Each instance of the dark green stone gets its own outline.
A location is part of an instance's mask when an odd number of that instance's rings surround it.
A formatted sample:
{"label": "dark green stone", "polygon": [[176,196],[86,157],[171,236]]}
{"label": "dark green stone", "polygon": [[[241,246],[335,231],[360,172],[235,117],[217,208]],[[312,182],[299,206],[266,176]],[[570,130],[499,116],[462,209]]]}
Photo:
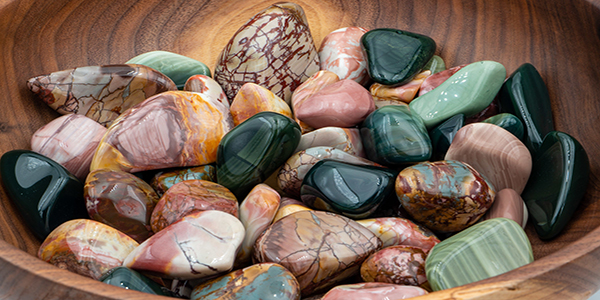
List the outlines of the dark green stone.
{"label": "dark green stone", "polygon": [[262,182],[267,178],[291,156],[299,143],[301,135],[301,130],[297,123],[291,119],[278,113],[270,112],[260,112],[237,126],[225,135],[219,145],[217,153],[217,182],[230,190],[241,202],[250,190],[257,184]]}
{"label": "dark green stone", "polygon": [[554,130],[554,126],[552,118],[551,104],[546,86],[539,73],[533,65],[527,63],[520,66],[504,83],[499,91],[500,111],[513,114],[521,120],[525,128],[525,136],[524,143],[533,154],[541,145],[546,134]]}
{"label": "dark green stone", "polygon": [[404,106],[385,106],[376,110],[367,117],[360,127],[361,136],[365,150],[369,159],[381,164],[394,166],[408,163],[425,161],[430,159],[432,151],[431,142],[425,126],[421,118],[416,115],[411,113],[408,107]]}
{"label": "dark green stone", "polygon": [[457,114],[436,127],[430,132],[430,136],[433,150],[432,159],[433,161],[444,160],[445,155],[451,144],[455,135],[465,124],[465,116],[462,114]]}
{"label": "dark green stone", "polygon": [[312,167],[306,175],[301,186],[301,198],[304,203],[313,208],[342,214],[352,218],[366,218],[374,212],[386,197],[395,194],[395,182],[398,172],[390,169],[373,166],[357,165],[326,159],[319,162]]}
{"label": "dark green stone", "polygon": [[585,193],[589,178],[590,167],[587,154],[579,142],[568,134],[556,131],[547,134],[540,148],[533,156],[533,169],[526,187],[521,195],[525,202],[536,230],[541,239],[550,239],[558,235],[568,222],[579,205]]}
{"label": "dark green stone", "polygon": [[59,164],[47,157],[28,150],[13,150],[3,154],[0,160],[0,170],[1,180],[8,195],[18,210],[23,219],[35,235],[42,240],[53,230],[64,222],[74,219],[89,218],[85,205],[85,201],[83,197],[83,184],[73,175]]}
{"label": "dark green stone", "polygon": [[165,296],[172,296],[169,290],[136,271],[133,270],[126,267],[116,267],[103,276],[100,280],[101,282],[115,286],[121,287],[127,289],[134,290],[146,293]]}
{"label": "dark green stone", "polygon": [[508,113],[503,113],[493,116],[482,121],[484,123],[488,123],[496,125],[503,128],[511,133],[516,137],[522,141],[524,137],[524,128],[522,122],[517,117],[512,114]]}
{"label": "dark green stone", "polygon": [[373,80],[384,85],[400,85],[408,82],[419,72],[424,68],[433,56],[436,49],[435,41],[429,37],[414,33],[395,29],[382,28],[369,31],[361,37],[361,46],[367,60],[368,68],[368,73]]}

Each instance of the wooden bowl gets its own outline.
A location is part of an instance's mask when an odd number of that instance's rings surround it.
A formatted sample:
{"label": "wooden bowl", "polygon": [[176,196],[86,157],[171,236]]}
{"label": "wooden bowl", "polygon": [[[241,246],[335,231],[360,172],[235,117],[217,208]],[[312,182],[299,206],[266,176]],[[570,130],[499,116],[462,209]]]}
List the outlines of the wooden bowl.
{"label": "wooden bowl", "polygon": [[[585,198],[570,223],[558,238],[545,242],[538,239],[530,223],[527,229],[534,250],[535,262],[508,273],[482,281],[424,296],[417,299],[585,299],[596,291],[600,283],[600,133],[598,126],[600,119],[600,38],[600,0],[511,0],[501,1],[467,0],[458,1],[434,0],[327,1],[317,0],[296,1],[305,9],[317,47],[325,35],[337,28],[354,25],[370,28],[391,27],[432,36],[439,46],[437,53],[451,66],[482,60],[494,60],[504,64],[509,74],[526,61],[536,66],[548,86],[556,129],[570,134],[579,140],[589,155],[591,166],[591,179]],[[13,149],[29,149],[32,133],[58,115],[33,95],[26,87],[26,79],[38,75],[79,66],[123,63],[135,55],[152,50],[168,50],[203,61],[213,69],[217,56],[235,31],[252,16],[273,3],[259,0],[148,1],[62,0],[48,1],[26,0],[0,0],[0,154]],[[35,258],[40,243],[24,225],[4,191],[0,191],[0,299],[160,299],[150,295],[106,285],[60,269]]]}

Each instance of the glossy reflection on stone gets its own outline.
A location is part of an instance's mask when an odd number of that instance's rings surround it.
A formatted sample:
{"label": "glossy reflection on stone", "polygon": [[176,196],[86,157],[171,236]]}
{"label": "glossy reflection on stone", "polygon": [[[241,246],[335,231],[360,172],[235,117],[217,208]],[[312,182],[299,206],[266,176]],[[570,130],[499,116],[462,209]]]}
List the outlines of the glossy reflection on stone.
{"label": "glossy reflection on stone", "polygon": [[465,118],[463,114],[458,114],[445,121],[441,124],[429,132],[429,135],[432,143],[432,147],[433,153],[431,159],[432,161],[436,161],[443,160],[457,132],[464,126],[465,122]]}
{"label": "glossy reflection on stone", "polygon": [[380,238],[383,243],[383,247],[386,247],[400,245],[418,247],[422,249],[426,253],[437,244],[441,241],[429,230],[407,219],[394,217],[383,217],[381,218],[375,218],[371,219],[357,220],[358,223],[364,226]]}
{"label": "glossy reflection on stone", "polygon": [[292,108],[294,112],[294,119],[299,125],[301,129],[303,134],[310,132],[314,130],[314,128],[307,124],[299,120],[296,116],[295,112],[300,105],[308,98],[322,89],[338,81],[339,81],[339,77],[333,72],[325,70],[321,70],[313,75],[304,82],[296,89],[294,90],[291,98]]}
{"label": "glossy reflection on stone", "polygon": [[304,203],[295,199],[287,197],[282,197],[280,206],[273,220],[273,223],[286,216],[299,211],[303,211],[307,210],[310,211],[313,209],[308,208]]}
{"label": "glossy reflection on stone", "polygon": [[507,113],[503,113],[496,115],[486,119],[482,122],[496,125],[508,131],[520,140],[523,141],[524,137],[524,128],[522,122],[515,116],[511,114]]}
{"label": "glossy reflection on stone", "polygon": [[222,103],[229,108],[230,102],[224,92],[220,85],[215,80],[208,76],[204,75],[195,75],[188,78],[183,89],[185,91],[200,93],[211,97]]}
{"label": "glossy reflection on stone", "polygon": [[311,148],[321,146],[326,146],[336,148],[353,155],[366,158],[359,130],[355,128],[325,127],[302,135],[299,143],[294,153]]}
{"label": "glossy reflection on stone", "polygon": [[167,288],[160,285],[149,278],[134,270],[120,266],[111,270],[99,279],[101,282],[126,289],[130,290],[134,290],[150,294],[165,296],[171,296],[170,292]]}
{"label": "glossy reflection on stone", "polygon": [[481,219],[482,221],[495,218],[505,218],[510,219],[520,224],[522,228],[525,228],[528,218],[528,211],[524,202],[520,195],[512,189],[506,188],[497,192],[493,205]]}
{"label": "glossy reflection on stone", "polygon": [[467,65],[460,65],[447,70],[443,70],[439,72],[434,72],[432,75],[425,78],[420,87],[419,91],[418,96],[421,96],[434,89],[440,85],[461,69]]}
{"label": "glossy reflection on stone", "polygon": [[424,80],[431,75],[431,71],[427,70],[418,74],[412,79],[408,82],[402,85],[398,86],[390,86],[384,85],[377,83],[372,84],[370,88],[370,92],[373,96],[376,101],[400,101],[407,104],[411,102],[415,97],[421,86]]}
{"label": "glossy reflection on stone", "polygon": [[293,117],[291,110],[287,103],[282,99],[267,89],[259,85],[252,83],[247,83],[243,85],[235,96],[231,104],[230,110],[232,115],[233,121],[236,126],[256,114],[263,111],[269,111],[279,113],[291,118]]}
{"label": "glossy reflection on stone", "polygon": [[346,300],[351,299],[370,300],[393,299],[405,299],[424,295],[429,293],[424,289],[419,287],[413,286],[399,285],[390,283],[370,282],[366,282],[362,283],[359,283],[336,286],[324,295],[320,300]]}
{"label": "glossy reflection on stone", "polygon": [[425,263],[427,255],[421,248],[401,245],[387,247],[378,251],[373,254],[362,263],[360,271],[362,279],[367,282],[383,282],[403,285],[422,286],[428,286],[425,268]]}
{"label": "glossy reflection on stone", "polygon": [[368,75],[366,58],[364,56],[360,44],[360,39],[368,30],[362,27],[352,26],[342,28],[335,30],[324,37],[319,50],[320,66],[321,70],[326,70],[334,72],[341,79],[348,79],[353,80],[362,85],[366,84],[370,79]]}
{"label": "glossy reflection on stone", "polygon": [[139,64],[147,66],[156,70],[167,76],[174,82],[178,89],[183,89],[184,86],[189,77],[199,74],[210,76],[210,70],[204,63],[189,57],[179,54],[167,51],[149,51],[136,56],[127,61],[126,64]]}
{"label": "glossy reflection on stone", "polygon": [[215,182],[216,180],[216,170],[215,166],[210,164],[201,166],[189,168],[173,169],[157,172],[149,183],[151,185],[160,197],[170,188],[177,183],[187,180],[197,179]]}

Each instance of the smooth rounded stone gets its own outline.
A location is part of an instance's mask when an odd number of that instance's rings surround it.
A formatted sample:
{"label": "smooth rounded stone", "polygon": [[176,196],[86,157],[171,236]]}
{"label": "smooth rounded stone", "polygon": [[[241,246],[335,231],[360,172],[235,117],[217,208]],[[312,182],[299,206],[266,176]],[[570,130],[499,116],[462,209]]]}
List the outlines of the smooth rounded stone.
{"label": "smooth rounded stone", "polygon": [[512,189],[506,188],[497,192],[493,205],[481,219],[482,221],[495,218],[505,218],[510,219],[520,224],[522,228],[525,228],[528,218],[528,213],[526,205],[520,195]]}
{"label": "smooth rounded stone", "polygon": [[500,104],[500,111],[510,113],[516,116],[522,121],[525,128],[525,138],[524,143],[532,153],[542,146],[543,140],[548,133],[555,130],[553,122],[551,104],[547,89],[545,84],[539,73],[533,65],[525,63],[512,73],[502,86],[498,96]]}
{"label": "smooth rounded stone", "polygon": [[159,196],[160,198],[169,188],[178,183],[187,180],[203,180],[215,182],[216,180],[216,166],[209,164],[200,166],[188,168],[173,169],[157,172],[150,181],[150,184]]}
{"label": "smooth rounded stone", "polygon": [[221,103],[209,97],[198,93],[179,91],[170,91],[155,96],[148,99],[120,116],[109,129],[101,141],[90,166],[91,170],[106,168],[131,172],[174,167],[197,166],[216,162],[218,145],[227,132],[234,126],[228,108]]}
{"label": "smooth rounded stone", "polygon": [[470,166],[459,161],[440,161],[438,162],[424,162],[406,168],[401,171],[396,180],[396,190],[397,196],[403,208],[418,222],[435,232],[447,233],[460,231],[472,225],[491,207],[496,193],[494,188],[483,176]]}
{"label": "smooth rounded stone", "polygon": [[426,274],[431,287],[435,291],[446,289],[474,282],[496,276],[533,262],[533,253],[528,237],[518,223],[505,218],[495,218],[474,225],[436,245],[429,254],[426,263]]}
{"label": "smooth rounded stone", "polygon": [[216,183],[203,180],[192,179],[177,183],[165,192],[156,205],[151,215],[151,223],[152,229],[155,233],[164,229],[168,226],[187,215],[195,211],[199,211],[218,210],[232,215],[238,217],[239,208],[237,199],[228,189]]}
{"label": "smooth rounded stone", "polygon": [[489,61],[480,61],[468,65],[461,69],[433,90],[413,100],[409,105],[412,112],[420,116],[429,130],[452,116],[462,113],[467,117],[477,114],[491,104],[503,83],[506,76],[506,70],[503,65],[497,62]]}
{"label": "smooth rounded stone", "polygon": [[446,70],[446,66],[444,60],[440,56],[434,55],[432,57],[427,64],[423,68],[423,70],[430,70],[432,75],[440,72]]}
{"label": "smooth rounded stone", "polygon": [[49,234],[41,245],[37,255],[40,259],[63,269],[97,280],[112,269],[121,265],[128,254],[138,247],[138,243],[134,239],[109,226],[96,221],[83,219],[76,219],[63,223]]}
{"label": "smooth rounded stone", "polygon": [[401,245],[390,246],[376,252],[370,256],[362,263],[360,271],[362,279],[367,282],[383,282],[404,285],[427,287],[428,285],[425,269],[425,263],[427,255],[421,248]]}
{"label": "smooth rounded stone", "polygon": [[348,79],[344,79],[329,85],[312,95],[298,105],[294,107],[295,116],[303,122],[314,128],[319,128],[331,126],[338,127],[351,127],[355,126],[364,120],[369,114],[375,110],[375,105],[371,94],[363,87],[354,81]]}
{"label": "smooth rounded stone", "polygon": [[371,78],[376,82],[386,85],[401,85],[408,82],[418,73],[419,73],[432,57],[436,49],[435,41],[429,37],[415,33],[395,29],[383,28],[379,28],[370,31],[364,34],[361,39],[361,45],[368,63],[368,72]]}
{"label": "smooth rounded stone", "polygon": [[323,38],[318,52],[320,61],[320,69],[331,71],[338,75],[340,79],[346,79],[353,80],[364,86],[370,79],[367,70],[367,61],[363,54],[360,44],[361,37],[369,30],[362,27],[352,26],[335,30]]}
{"label": "smooth rounded stone", "polygon": [[178,89],[183,89],[184,86],[189,77],[199,74],[210,76],[210,69],[204,63],[186,56],[166,51],[149,51],[136,56],[127,61],[126,64],[138,64],[147,66],[156,70],[162,73],[168,77],[174,82]]}
{"label": "smooth rounded stone", "polygon": [[300,140],[301,135],[299,126],[291,119],[283,115],[272,112],[260,112],[233,129],[224,137],[218,147],[217,168],[217,175],[218,183],[224,186],[234,193],[238,199],[243,199],[252,188],[266,179],[282,165],[294,152]]}
{"label": "smooth rounded stone", "polygon": [[299,143],[294,153],[311,148],[321,146],[327,146],[336,148],[355,156],[366,158],[360,133],[358,129],[354,128],[324,127],[302,135]]}
{"label": "smooth rounded stone", "polygon": [[88,176],[84,188],[84,196],[87,210],[91,218],[108,225],[124,233],[140,243],[150,237],[153,233],[150,223],[150,218],[155,205],[159,201],[159,197],[149,184],[135,176],[127,172],[104,169],[92,171]]}
{"label": "smooth rounded stone", "polygon": [[205,75],[198,74],[188,78],[184,86],[183,90],[186,91],[195,92],[207,95],[214,98],[218,101],[222,103],[229,109],[230,103],[226,95],[220,85],[215,80],[210,77]]}
{"label": "smooth rounded stone", "polygon": [[372,233],[361,225],[350,219],[336,214],[320,211],[300,211],[287,216],[272,224],[258,240],[255,244],[254,259],[258,262],[272,262],[280,264],[289,270],[297,278],[303,296],[307,296],[324,290],[356,274],[362,262],[370,255],[381,248],[381,241]]}
{"label": "smooth rounded stone", "polygon": [[214,76],[215,80],[222,86],[229,99],[233,99],[241,87],[249,81],[260,85],[271,91],[290,104],[292,92],[303,82],[319,70],[319,60],[318,53],[312,38],[304,11],[299,5],[288,2],[283,2],[272,5],[260,12],[247,22],[235,33],[221,53],[217,61]]}
{"label": "smooth rounded stone", "polygon": [[256,84],[252,83],[245,83],[240,89],[232,101],[230,109],[233,121],[236,126],[259,112],[268,111],[279,113],[293,119],[293,117],[291,109],[285,101],[267,89]]}
{"label": "smooth rounded stone", "polygon": [[411,112],[408,107],[402,106],[386,106],[376,110],[361,124],[360,129],[362,139],[368,159],[383,165],[397,166],[415,162],[426,161],[431,157],[432,152],[431,143],[427,130],[420,117]]}
{"label": "smooth rounded stone", "polygon": [[378,207],[384,199],[394,193],[394,183],[398,171],[380,167],[365,165],[359,165],[328,159],[317,162],[309,171],[302,182],[300,192],[302,201],[310,207],[316,209],[339,213],[352,218],[364,218],[370,216]]}
{"label": "smooth rounded stone", "polygon": [[101,139],[107,130],[106,128],[95,121],[82,115],[72,114],[68,114],[55,119],[42,127],[35,132],[31,139],[31,147],[32,151],[39,153],[55,161],[63,166],[80,180],[84,181],[89,171],[91,162],[94,153]]}
{"label": "smooth rounded stone", "polygon": [[150,294],[165,296],[171,296],[170,291],[165,287],[163,287],[149,278],[132,269],[120,266],[111,270],[99,279],[101,282],[126,289],[138,291]]}
{"label": "smooth rounded stone", "polygon": [[350,299],[357,300],[370,300],[393,299],[406,299],[428,294],[428,292],[424,289],[419,287],[376,282],[366,282],[360,283],[340,285],[333,288],[322,297],[321,300],[346,300]]}
{"label": "smooth rounded stone", "polygon": [[0,179],[9,198],[16,208],[26,225],[37,238],[42,240],[56,228],[64,222],[74,219],[89,218],[83,197],[83,184],[73,175],[62,166],[49,158],[37,153],[27,150],[12,150],[3,154],[0,159]]}
{"label": "smooth rounded stone", "polygon": [[122,265],[143,272],[150,272],[161,277],[187,280],[208,277],[231,271],[236,254],[243,240],[245,233],[244,227],[238,219],[230,214],[220,211],[210,210],[208,211],[196,211],[189,214],[152,236],[129,254]]}
{"label": "smooth rounded stone", "polygon": [[363,158],[349,154],[341,150],[331,147],[325,147],[321,146],[311,148],[297,152],[289,158],[278,172],[278,184],[282,191],[291,196],[296,197],[300,197],[300,190],[302,182],[309,170],[318,162],[325,159],[330,159],[354,164],[365,165],[372,165],[380,166],[380,165]]}
{"label": "smooth rounded stone", "polygon": [[432,147],[433,153],[431,159],[432,161],[436,161],[443,160],[456,134],[465,124],[465,118],[463,114],[457,114],[442,123],[429,132],[429,135],[432,143]]}
{"label": "smooth rounded stone", "polygon": [[[307,99],[311,96],[319,91],[325,87],[334,83],[340,80],[338,76],[333,72],[325,70],[320,70],[309,78],[304,82],[296,89],[293,92],[291,99],[292,106],[292,110],[295,112],[298,106]],[[294,119],[299,125],[301,129],[303,134],[316,130],[304,122],[303,122],[298,119],[294,112]]]}
{"label": "smooth rounded stone", "polygon": [[245,199],[241,202],[239,212],[239,217],[246,230],[244,239],[241,247],[236,259],[236,264],[250,261],[252,254],[254,243],[272,222],[280,206],[281,198],[279,193],[265,184],[257,184],[250,192]]}
{"label": "smooth rounded stone", "polygon": [[152,96],[166,91],[177,90],[176,86],[170,78],[151,68],[141,65],[119,65],[89,66],[59,71],[29,79],[27,83],[28,88],[52,108],[61,114],[77,114],[84,115],[107,127],[121,114],[130,108]]}
{"label": "smooth rounded stone", "polygon": [[205,283],[201,284],[194,288],[191,297],[192,300],[235,300],[241,299],[254,300],[284,299],[295,300],[300,300],[300,290],[298,282],[292,273],[282,266],[274,263],[263,263],[250,266],[240,270],[235,271],[223,276]]}
{"label": "smooth rounded stone", "polygon": [[502,113],[497,115],[493,116],[482,121],[484,123],[488,123],[496,125],[508,131],[520,140],[523,141],[524,137],[524,128],[522,122],[515,116],[511,114],[507,113]]}
{"label": "smooth rounded stone", "polygon": [[365,227],[375,234],[383,243],[383,248],[387,247],[400,245],[418,247],[422,249],[425,253],[429,252],[431,248],[440,242],[440,241],[430,230],[415,223],[407,219],[395,217],[384,217],[380,218],[377,218],[361,220],[357,220],[357,222]]}
{"label": "smooth rounded stone", "polygon": [[547,134],[542,144],[534,155],[532,175],[522,195],[530,214],[538,236],[542,239],[550,239],[556,237],[568,223],[585,195],[590,175],[590,164],[587,154],[581,144],[574,137],[562,132],[554,131]]}
{"label": "smooth rounded stone", "polygon": [[394,100],[403,102],[408,104],[414,99],[422,84],[425,79],[431,75],[431,71],[427,70],[421,72],[408,82],[402,85],[398,86],[390,86],[384,85],[377,83],[372,84],[370,88],[370,92],[376,101],[387,101]]}
{"label": "smooth rounded stone", "polygon": [[472,123],[461,128],[457,133],[445,156],[445,160],[457,160],[468,164],[484,176],[497,191],[507,188],[510,188],[521,194],[530,176],[532,167],[532,160],[530,152],[522,142],[512,134],[498,126],[486,123]]}
{"label": "smooth rounded stone", "polygon": [[273,223],[286,216],[299,211],[303,211],[307,210],[310,211],[313,209],[308,208],[304,203],[295,199],[287,197],[282,197],[280,206],[272,222]]}
{"label": "smooth rounded stone", "polygon": [[419,91],[418,96],[421,96],[431,91],[436,88],[465,66],[467,65],[460,65],[446,70],[442,70],[438,72],[433,72],[429,77],[425,78],[420,87]]}

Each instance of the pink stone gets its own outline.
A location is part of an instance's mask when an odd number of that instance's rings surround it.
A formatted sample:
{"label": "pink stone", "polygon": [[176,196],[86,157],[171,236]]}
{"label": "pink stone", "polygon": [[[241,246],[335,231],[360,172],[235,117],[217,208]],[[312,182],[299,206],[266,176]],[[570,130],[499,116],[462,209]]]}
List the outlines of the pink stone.
{"label": "pink stone", "polygon": [[400,285],[388,283],[370,282],[358,283],[338,286],[332,289],[321,298],[321,300],[347,300],[351,299],[356,300],[370,300],[393,299],[405,299],[424,295],[429,293],[424,289],[419,287],[413,286]]}
{"label": "pink stone", "polygon": [[[373,83],[370,88],[370,92],[376,101],[387,101],[391,100],[400,101],[408,104],[414,99],[422,84],[431,74],[431,70],[426,70],[416,75],[412,80],[405,84],[400,86],[395,87],[391,86],[387,86],[379,83]],[[382,105],[375,104],[379,107]]]}
{"label": "pink stone", "polygon": [[260,112],[267,111],[276,112],[284,115],[293,118],[291,110],[286,102],[267,89],[256,84],[252,83],[246,83],[241,88],[236,95],[231,104],[230,109],[233,121],[236,126],[251,117]]}
{"label": "pink stone", "polygon": [[366,156],[361,139],[359,130],[355,128],[324,127],[302,135],[300,142],[295,151],[296,152],[319,146],[327,146],[335,148],[356,156],[366,158]]}
{"label": "pink stone", "polygon": [[356,221],[360,224],[364,226],[380,238],[383,243],[383,247],[402,245],[420,247],[426,254],[440,241],[431,231],[407,219],[394,217],[386,217],[382,218],[378,218],[361,220]]}
{"label": "pink stone", "polygon": [[186,82],[183,90],[193,92],[200,93],[211,97],[222,103],[229,108],[230,104],[223,90],[219,84],[215,80],[208,76],[199,74],[190,77]]}
{"label": "pink stone", "polygon": [[341,80],[324,88],[301,103],[296,108],[295,112],[298,119],[315,128],[320,128],[329,126],[344,127],[351,127],[355,126],[364,120],[369,114],[375,110],[375,105],[371,94],[363,87],[354,81],[346,79],[347,80]]}
{"label": "pink stone", "polygon": [[363,34],[367,32],[367,29],[360,27],[353,26],[335,30],[326,36],[322,42],[319,50],[320,66],[321,70],[328,70],[337,74],[340,79],[346,79],[353,80],[362,85],[366,84],[370,79],[367,72],[367,63],[362,51],[360,44],[360,40]]}
{"label": "pink stone", "polygon": [[[296,111],[297,107],[303,102],[311,96],[319,91],[325,87],[339,81],[339,77],[335,73],[325,70],[321,70],[313,75],[309,78],[303,83],[293,92],[291,100],[293,110]],[[306,133],[315,130],[305,123],[299,120],[294,113],[294,119],[300,126],[302,130],[302,133]]]}
{"label": "pink stone", "polygon": [[428,77],[422,82],[418,96],[421,96],[434,89],[437,87],[466,65],[461,65],[433,74]]}
{"label": "pink stone", "polygon": [[481,221],[496,218],[507,218],[513,220],[525,228],[528,217],[527,209],[522,198],[517,192],[510,188],[506,188],[497,193],[493,204],[489,211],[482,217]]}

